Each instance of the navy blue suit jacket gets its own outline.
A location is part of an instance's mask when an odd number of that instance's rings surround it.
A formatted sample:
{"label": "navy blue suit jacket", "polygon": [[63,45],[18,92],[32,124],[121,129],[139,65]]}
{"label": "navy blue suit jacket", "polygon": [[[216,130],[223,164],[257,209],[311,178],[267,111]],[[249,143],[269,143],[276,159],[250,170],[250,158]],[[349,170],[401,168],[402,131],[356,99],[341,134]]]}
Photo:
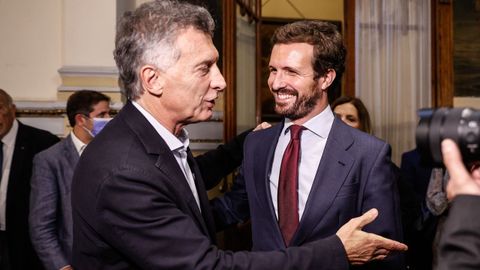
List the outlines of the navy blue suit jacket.
{"label": "navy blue suit jacket", "polygon": [[346,257],[339,239],[335,236],[281,252],[259,252],[255,253],[222,251],[215,247],[215,229],[201,173],[190,153],[188,159],[194,175],[200,202],[200,211],[184,176],[175,158],[165,142],[146,119],[131,103],[127,103],[118,114],[87,147],[81,157],[74,174],[72,186],[73,234],[73,268],[81,270],[110,269],[325,269],[331,270],[348,268]]}
{"label": "navy blue suit jacket", "polygon": [[[372,136],[350,127],[335,117],[313,185],[297,230],[292,239],[292,245],[297,246],[333,235],[344,224],[352,218],[358,216],[372,208],[379,209],[379,216],[374,222],[366,226],[364,230],[397,240],[402,240],[402,232],[396,183],[396,173],[390,159],[390,145]],[[247,218],[245,203],[249,202],[253,239],[253,250],[267,251],[285,249],[285,245],[280,231],[271,198],[269,179],[275,149],[283,124],[279,124],[267,129],[254,132],[248,135],[244,147],[244,161],[239,175],[231,192],[215,203],[219,216],[223,215],[224,223],[230,223]],[[365,269],[404,269],[403,257],[397,254],[384,261],[367,264]]]}

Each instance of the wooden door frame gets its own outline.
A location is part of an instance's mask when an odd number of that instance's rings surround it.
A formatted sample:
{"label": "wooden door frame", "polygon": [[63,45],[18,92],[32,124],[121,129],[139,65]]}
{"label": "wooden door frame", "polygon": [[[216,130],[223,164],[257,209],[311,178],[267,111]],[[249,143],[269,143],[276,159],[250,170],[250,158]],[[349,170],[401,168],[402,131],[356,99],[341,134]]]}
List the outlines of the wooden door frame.
{"label": "wooden door frame", "polygon": [[226,90],[224,93],[224,115],[223,119],[224,125],[224,141],[228,141],[234,138],[237,134],[236,105],[236,68],[237,63],[236,56],[236,7],[239,6],[241,15],[247,15],[250,21],[256,21],[256,66],[258,67],[258,59],[259,49],[258,32],[261,15],[261,0],[237,0],[235,1],[223,1],[223,55],[222,53],[223,61],[222,71],[227,85]]}

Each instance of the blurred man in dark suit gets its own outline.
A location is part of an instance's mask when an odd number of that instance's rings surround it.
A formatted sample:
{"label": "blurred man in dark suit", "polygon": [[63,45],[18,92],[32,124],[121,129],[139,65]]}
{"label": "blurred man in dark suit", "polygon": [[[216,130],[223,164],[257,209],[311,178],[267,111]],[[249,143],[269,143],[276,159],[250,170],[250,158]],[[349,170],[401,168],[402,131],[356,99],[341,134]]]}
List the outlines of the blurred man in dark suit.
{"label": "blurred man in dark suit", "polygon": [[35,154],[49,147],[59,141],[58,137],[46,131],[28,126],[23,124],[15,118],[16,108],[10,95],[0,88],[0,131],[1,147],[0,164],[2,167],[2,172],[0,186],[0,269],[7,270],[43,269],[32,247],[29,235],[28,224],[29,207],[30,185],[30,181],[32,170],[32,161]]}

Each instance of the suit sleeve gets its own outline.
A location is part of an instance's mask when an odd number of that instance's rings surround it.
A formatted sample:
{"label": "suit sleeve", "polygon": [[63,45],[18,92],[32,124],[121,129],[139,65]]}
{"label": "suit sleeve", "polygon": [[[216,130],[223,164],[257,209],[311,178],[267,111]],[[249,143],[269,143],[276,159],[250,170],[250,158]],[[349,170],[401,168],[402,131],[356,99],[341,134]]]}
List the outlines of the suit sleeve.
{"label": "suit sleeve", "polygon": [[243,158],[243,145],[246,137],[252,130],[248,130],[243,132],[227,143],[219,146],[215,149],[195,157],[195,161],[197,162],[205,184],[206,189],[208,190],[216,186],[222,178],[233,172],[237,168],[240,166]]}
{"label": "suit sleeve", "polygon": [[217,230],[221,230],[233,225],[247,221],[250,217],[250,214],[248,200],[248,194],[246,190],[243,171],[243,166],[237,176],[236,176],[233,184],[231,190],[227,192],[222,196],[215,198],[211,201],[212,208],[216,226],[217,226]]}
{"label": "suit sleeve", "polygon": [[439,258],[437,270],[449,270],[453,269],[457,270],[476,269],[480,269],[480,215],[478,209],[480,202],[480,196],[466,195],[460,195],[454,199],[443,227],[443,233],[440,240],[439,249]]}
{"label": "suit sleeve", "polygon": [[[364,228],[365,231],[372,232],[397,241],[403,241],[400,205],[397,183],[398,171],[390,159],[391,149],[389,145],[384,142],[383,146],[378,148],[379,150],[374,156],[376,157],[366,179],[364,190],[362,205],[362,214],[372,208],[377,208],[380,214],[375,221]],[[381,261],[376,261],[368,264],[364,267],[370,269],[405,269],[405,265],[403,254],[394,254]]]}
{"label": "suit sleeve", "polygon": [[112,179],[106,179],[98,192],[96,220],[99,225],[99,232],[102,236],[117,252],[127,255],[129,261],[140,269],[279,269],[348,269],[348,265],[345,252],[339,238],[334,236],[299,247],[290,248],[283,251],[259,252],[238,252],[224,251],[215,247],[190,216],[180,210],[181,198],[173,195],[168,183],[164,182],[158,185],[153,185],[148,179],[152,177],[148,172],[121,171],[116,173]]}
{"label": "suit sleeve", "polygon": [[40,153],[34,157],[33,164],[33,169],[31,181],[29,224],[31,238],[33,246],[46,269],[59,269],[69,264],[65,254],[61,249],[56,228],[57,219],[59,214],[58,205],[59,192],[56,185],[57,181],[54,170],[49,163],[49,159]]}

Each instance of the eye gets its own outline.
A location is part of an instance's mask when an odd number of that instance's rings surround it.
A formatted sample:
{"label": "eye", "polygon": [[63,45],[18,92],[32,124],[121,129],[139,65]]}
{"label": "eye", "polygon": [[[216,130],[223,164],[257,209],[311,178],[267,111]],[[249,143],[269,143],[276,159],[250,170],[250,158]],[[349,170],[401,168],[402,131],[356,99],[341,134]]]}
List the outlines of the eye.
{"label": "eye", "polygon": [[347,116],[347,119],[349,122],[356,123],[358,122],[358,119],[352,116]]}
{"label": "eye", "polygon": [[270,74],[275,74],[277,70],[275,68],[271,67],[269,67],[269,70]]}
{"label": "eye", "polygon": [[210,66],[208,65],[202,65],[201,67],[200,65],[199,71],[202,76],[207,75],[210,71]]}
{"label": "eye", "polygon": [[296,72],[292,70],[287,70],[289,69],[285,70],[285,74],[289,76],[293,76],[297,75],[297,72]]}

